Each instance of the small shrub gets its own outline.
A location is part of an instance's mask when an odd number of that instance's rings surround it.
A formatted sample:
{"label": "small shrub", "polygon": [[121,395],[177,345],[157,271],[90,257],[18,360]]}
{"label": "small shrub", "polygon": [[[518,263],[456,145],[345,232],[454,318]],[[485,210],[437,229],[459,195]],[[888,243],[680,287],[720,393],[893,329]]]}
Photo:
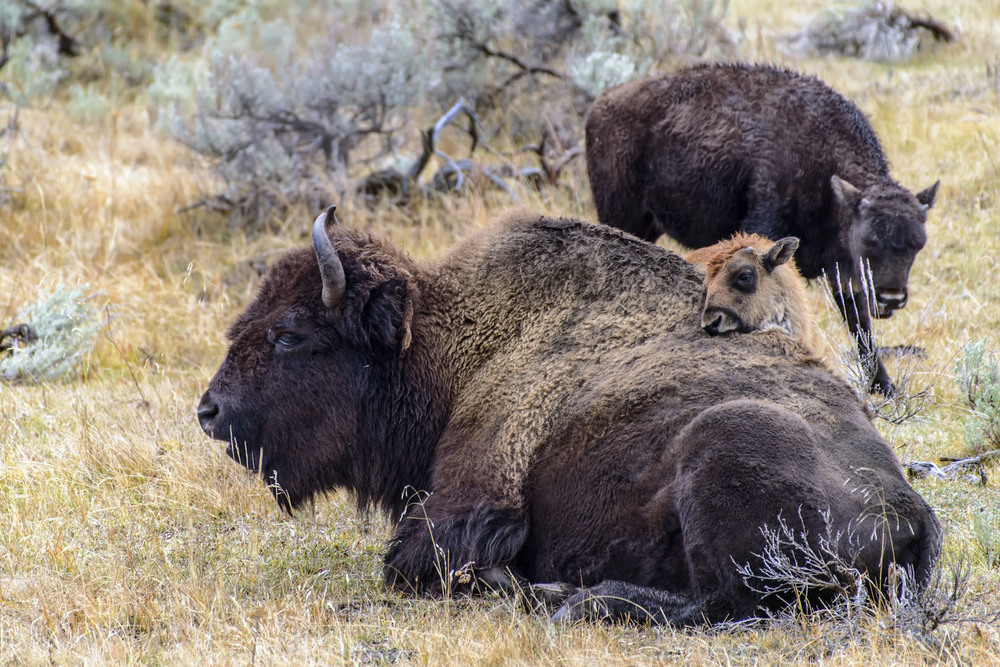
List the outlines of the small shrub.
{"label": "small shrub", "polygon": [[628,55],[599,51],[595,51],[582,60],[574,64],[570,73],[575,83],[595,98],[602,92],[607,89],[634,79],[638,70],[636,63]]}
{"label": "small shrub", "polygon": [[[170,106],[162,121],[172,134],[200,153],[211,156],[226,185],[224,196],[240,215],[240,221],[255,226],[292,203],[302,202],[312,209],[339,198],[344,189],[346,167],[363,146],[365,159],[392,153],[399,147],[395,134],[405,127],[411,111],[422,102],[431,72],[426,47],[411,30],[394,21],[374,29],[369,38],[355,43],[325,35],[310,42],[302,54],[295,53],[296,33],[283,21],[262,22],[251,9],[223,21],[216,39],[207,46],[207,60],[185,73],[175,60],[155,72],[154,95],[169,100]],[[183,94],[186,81],[194,86],[192,97]]]}
{"label": "small shrub", "polygon": [[65,108],[78,121],[85,122],[96,121],[105,118],[111,109],[111,104],[107,97],[96,87],[90,84],[86,85],[74,84],[68,90],[68,97]]}
{"label": "small shrub", "polygon": [[956,364],[955,374],[957,384],[964,395],[972,412],[972,416],[965,422],[964,429],[966,444],[970,451],[977,453],[1000,448],[1000,365],[984,339],[976,343],[970,342],[963,348],[963,356]]}
{"label": "small shrub", "polygon": [[55,39],[44,37],[19,39],[10,45],[8,54],[9,58],[4,67],[4,78],[3,89],[17,105],[24,106],[39,98],[51,93],[70,75],[59,60],[57,43]]}
{"label": "small shrub", "polygon": [[982,507],[973,508],[971,524],[973,543],[979,556],[981,555],[984,566],[993,569],[1000,568],[1000,509],[985,503]]}
{"label": "small shrub", "polygon": [[[802,622],[806,613],[828,623],[824,630],[836,643],[858,637],[863,626],[874,622],[882,629],[888,629],[929,642],[935,642],[934,634],[942,628],[970,623],[997,623],[1000,613],[993,610],[981,613],[968,608],[967,596],[971,571],[969,561],[964,556],[953,560],[940,559],[935,565],[928,582],[922,587],[917,586],[911,570],[891,563],[888,568],[886,587],[891,593],[887,599],[872,600],[866,591],[871,582],[851,564],[859,546],[858,531],[870,531],[871,527],[853,526],[844,532],[832,530],[828,512],[823,512],[825,527],[812,546],[805,531],[779,517],[777,526],[761,528],[766,544],[757,571],[747,565],[737,565],[737,570],[751,589],[763,594],[779,595],[791,601],[785,609],[766,614],[769,626],[794,633],[808,630],[809,625]],[[819,610],[801,606],[802,595],[809,590],[824,590],[834,593],[829,605]],[[847,544],[846,558],[839,546]]]}
{"label": "small shrub", "polygon": [[[759,570],[755,570],[747,564],[737,564],[737,569],[748,587],[762,595],[783,598],[792,606],[800,604],[809,592],[826,591],[832,592],[837,601],[859,609],[868,599],[863,575],[851,562],[860,549],[856,531],[835,532],[829,518],[829,510],[821,512],[825,528],[823,533],[815,536],[815,547],[811,544],[800,509],[797,525],[788,522],[779,515],[775,528],[765,525],[760,528],[765,542],[764,551],[757,555],[760,560]],[[845,559],[840,553],[843,545],[848,545],[849,558]]]}
{"label": "small shrub", "polygon": [[50,292],[43,292],[35,303],[27,305],[17,312],[17,321],[23,323],[26,333],[16,342],[0,354],[0,379],[10,382],[40,382],[72,377],[78,371],[83,357],[93,349],[95,338],[100,326],[95,317],[84,287],[67,288],[60,285]]}
{"label": "small shrub", "polygon": [[906,62],[927,45],[929,37],[934,41],[953,41],[954,35],[947,27],[932,18],[909,13],[891,2],[868,1],[851,3],[837,2],[823,14],[814,19],[805,30],[786,39],[790,50],[800,55],[840,55],[878,62]]}

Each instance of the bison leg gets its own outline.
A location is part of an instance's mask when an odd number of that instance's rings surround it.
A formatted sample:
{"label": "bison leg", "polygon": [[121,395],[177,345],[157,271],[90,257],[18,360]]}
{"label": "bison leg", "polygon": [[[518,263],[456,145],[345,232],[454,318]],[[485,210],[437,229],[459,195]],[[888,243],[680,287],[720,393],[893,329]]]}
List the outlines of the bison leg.
{"label": "bison leg", "polygon": [[579,589],[567,598],[551,618],[553,622],[595,621],[664,624],[682,627],[722,621],[726,618],[727,604],[717,604],[712,600],[693,600],[684,596],[657,589],[614,580],[608,580],[594,586]]}
{"label": "bison leg", "polygon": [[503,570],[510,565],[526,539],[528,529],[527,518],[522,511],[482,505],[466,510],[457,510],[439,495],[434,495],[424,501],[410,506],[398,525],[385,558],[384,579],[389,586],[406,592],[448,595],[476,584],[503,588],[512,583],[515,578]]}
{"label": "bison leg", "polygon": [[896,388],[880,358],[878,349],[873,337],[870,310],[867,298],[862,294],[845,294],[831,286],[831,291],[850,332],[855,339],[862,366],[870,382],[869,391],[881,393],[888,398],[896,394]]}

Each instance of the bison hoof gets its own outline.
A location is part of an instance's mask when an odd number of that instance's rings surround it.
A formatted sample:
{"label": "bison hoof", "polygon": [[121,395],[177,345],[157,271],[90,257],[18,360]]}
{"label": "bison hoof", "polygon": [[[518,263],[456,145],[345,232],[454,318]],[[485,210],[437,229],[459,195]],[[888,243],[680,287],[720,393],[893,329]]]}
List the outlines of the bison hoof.
{"label": "bison hoof", "polygon": [[527,591],[528,602],[533,611],[551,613],[559,608],[568,598],[579,590],[576,586],[564,583],[531,584]]}
{"label": "bison hoof", "polygon": [[601,594],[596,590],[600,586],[589,589],[579,589],[573,594],[566,598],[562,605],[550,618],[553,623],[574,623],[582,621],[601,621],[611,619],[611,614],[608,605]]}
{"label": "bison hoof", "polygon": [[871,389],[871,393],[876,393],[880,394],[886,398],[896,398],[899,393],[897,388],[888,375],[884,368],[880,368],[872,380]]}

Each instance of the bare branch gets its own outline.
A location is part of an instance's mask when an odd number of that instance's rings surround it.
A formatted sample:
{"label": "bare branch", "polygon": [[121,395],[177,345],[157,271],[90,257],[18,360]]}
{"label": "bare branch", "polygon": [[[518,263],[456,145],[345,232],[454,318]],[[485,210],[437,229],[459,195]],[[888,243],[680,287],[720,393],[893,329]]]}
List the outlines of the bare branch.
{"label": "bare branch", "polygon": [[43,19],[49,32],[58,39],[58,54],[73,57],[79,55],[79,46],[77,40],[64,31],[59,25],[55,12],[51,9],[45,8],[40,6],[31,0],[20,0],[20,3],[34,12],[25,19],[25,24],[39,17]]}

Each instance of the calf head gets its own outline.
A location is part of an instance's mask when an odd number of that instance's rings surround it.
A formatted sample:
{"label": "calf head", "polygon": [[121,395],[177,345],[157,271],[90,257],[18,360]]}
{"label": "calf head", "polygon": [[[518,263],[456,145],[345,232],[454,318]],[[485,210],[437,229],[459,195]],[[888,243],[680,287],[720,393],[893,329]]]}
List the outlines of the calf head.
{"label": "calf head", "polygon": [[701,322],[704,329],[713,335],[734,331],[742,333],[777,328],[794,335],[789,317],[788,297],[781,285],[782,277],[775,272],[785,270],[790,271],[789,280],[801,280],[793,264],[788,264],[799,244],[799,239],[788,236],[772,244],[761,237],[756,237],[765,243],[763,248],[750,245],[739,249],[720,261],[706,263],[706,298]]}
{"label": "calf head", "polygon": [[333,218],[333,206],[314,223],[314,249],[294,250],[277,261],[263,280],[256,298],[229,329],[230,349],[198,405],[197,417],[207,435],[228,443],[227,454],[243,466],[260,473],[282,507],[289,511],[315,495],[339,486],[354,488],[362,504],[381,499],[366,496],[365,480],[379,477],[365,448],[365,433],[375,435],[380,427],[378,386],[391,385],[390,378],[408,344],[413,294],[405,258],[365,235],[342,229],[337,235],[340,254],[333,246],[325,224]]}
{"label": "calf head", "polygon": [[[908,275],[915,258],[926,242],[926,213],[934,202],[940,180],[916,195],[894,184],[881,184],[861,190],[835,175],[831,179],[831,186],[842,230],[842,241],[837,266],[827,268],[828,275],[836,277],[838,288],[842,294],[874,294],[875,302],[868,307],[872,315],[881,318],[890,317],[894,310],[905,307],[908,296]],[[870,271],[871,283],[863,273]]]}

